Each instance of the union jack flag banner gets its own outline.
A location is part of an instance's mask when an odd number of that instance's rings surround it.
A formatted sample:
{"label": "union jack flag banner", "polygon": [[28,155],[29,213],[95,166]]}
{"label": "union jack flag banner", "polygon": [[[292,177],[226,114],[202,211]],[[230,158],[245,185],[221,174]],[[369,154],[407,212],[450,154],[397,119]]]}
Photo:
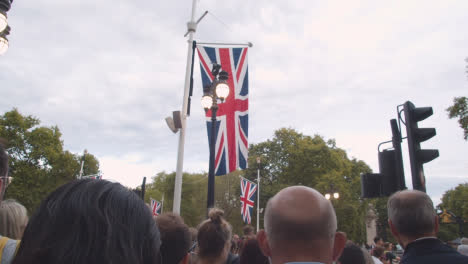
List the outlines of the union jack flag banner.
{"label": "union jack flag banner", "polygon": [[[197,48],[199,57],[203,87],[212,83],[214,78],[211,71],[213,63],[221,64],[221,69],[229,73],[229,77],[227,81],[230,89],[229,95],[224,102],[218,104],[218,108],[216,120],[215,176],[224,175],[233,171],[238,168],[243,169],[247,168],[248,148],[248,71],[247,59],[248,47],[235,47],[223,48],[198,45]],[[208,137],[209,140],[211,136],[211,109],[206,114]]]}
{"label": "union jack flag banner", "polygon": [[241,202],[241,214],[244,222],[248,224],[252,223],[251,222],[251,218],[253,207],[255,203],[256,194],[257,190],[257,184],[254,183],[246,179],[241,177],[241,194],[240,198]]}
{"label": "union jack flag banner", "polygon": [[162,203],[158,201],[151,198],[150,197],[151,201],[151,208],[153,216],[157,216],[161,214],[162,212]]}

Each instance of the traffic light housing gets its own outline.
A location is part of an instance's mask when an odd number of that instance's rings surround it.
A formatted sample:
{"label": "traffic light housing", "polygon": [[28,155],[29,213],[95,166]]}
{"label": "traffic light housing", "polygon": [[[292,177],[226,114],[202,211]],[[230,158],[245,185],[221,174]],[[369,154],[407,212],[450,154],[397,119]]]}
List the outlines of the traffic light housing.
{"label": "traffic light housing", "polygon": [[412,178],[413,188],[414,189],[426,192],[425,175],[424,176],[423,164],[433,160],[439,156],[439,151],[436,149],[421,149],[420,143],[425,141],[435,136],[436,132],[435,128],[418,128],[418,122],[424,120],[433,114],[433,110],[432,107],[415,107],[413,103],[408,101],[404,104],[405,122],[407,133],[408,148],[410,160]]}
{"label": "traffic light housing", "polygon": [[370,174],[370,173],[361,175],[361,189],[363,198],[372,198],[376,197],[389,196],[397,191],[406,189],[402,157],[401,144],[401,134],[395,119],[391,119],[390,122],[392,130],[392,139],[393,149],[380,151],[378,153],[379,169],[380,173],[376,174]]}

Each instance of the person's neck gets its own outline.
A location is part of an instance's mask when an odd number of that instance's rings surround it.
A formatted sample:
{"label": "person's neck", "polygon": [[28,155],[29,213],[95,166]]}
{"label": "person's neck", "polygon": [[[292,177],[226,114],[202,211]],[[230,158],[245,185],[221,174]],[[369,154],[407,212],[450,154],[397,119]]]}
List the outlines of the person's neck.
{"label": "person's neck", "polygon": [[198,260],[197,264],[224,264],[226,262],[226,258],[225,258],[219,257],[221,258],[205,258],[207,259],[198,258]]}
{"label": "person's neck", "polygon": [[319,254],[303,254],[295,252],[288,252],[288,254],[279,256],[280,255],[273,255],[271,259],[271,263],[274,264],[281,264],[291,262],[318,262],[327,264],[332,262],[333,261]]}
{"label": "person's neck", "polygon": [[431,234],[427,234],[420,236],[415,237],[405,236],[401,236],[400,239],[400,243],[406,250],[406,248],[410,243],[415,241],[416,240],[423,238],[430,237],[436,237],[436,234],[432,233]]}

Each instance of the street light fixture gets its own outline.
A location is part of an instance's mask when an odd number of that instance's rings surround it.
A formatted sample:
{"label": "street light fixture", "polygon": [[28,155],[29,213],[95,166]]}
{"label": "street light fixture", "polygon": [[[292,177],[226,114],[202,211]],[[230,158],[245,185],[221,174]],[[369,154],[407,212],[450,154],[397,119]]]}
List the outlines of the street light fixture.
{"label": "street light fixture", "polygon": [[335,191],[334,185],[332,184],[330,184],[330,187],[329,192],[324,195],[327,200],[329,200],[333,198],[334,199],[339,199],[340,195],[339,196],[339,192]]}
{"label": "street light fixture", "polygon": [[8,40],[6,36],[9,35],[10,29],[11,28],[7,25],[5,29],[1,32],[0,33],[0,55],[4,54],[8,49],[9,45],[9,44]]}
{"label": "street light fixture", "polygon": [[14,0],[0,0],[0,55],[4,54],[8,49],[9,44],[7,39],[6,36],[9,35],[10,31],[10,27],[8,26],[7,13],[10,10],[12,1]]}
{"label": "street light fixture", "polygon": [[229,76],[227,72],[222,70],[220,64],[214,63],[212,67],[213,82],[211,84],[204,87],[204,95],[202,98],[201,103],[206,112],[211,109],[211,122],[210,145],[210,157],[209,164],[208,183],[207,206],[208,210],[214,207],[215,203],[214,198],[215,178],[214,173],[215,159],[216,129],[216,115],[218,108],[218,99],[222,103],[226,99],[229,94],[229,87],[227,83]]}
{"label": "street light fixture", "polygon": [[2,32],[7,26],[8,25],[6,13],[3,13],[1,10],[0,12],[0,32]]}

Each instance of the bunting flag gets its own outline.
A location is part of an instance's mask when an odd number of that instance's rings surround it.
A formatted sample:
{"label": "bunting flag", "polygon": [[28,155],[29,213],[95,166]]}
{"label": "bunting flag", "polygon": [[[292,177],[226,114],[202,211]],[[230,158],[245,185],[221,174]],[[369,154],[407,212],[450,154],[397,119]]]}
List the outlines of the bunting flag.
{"label": "bunting flag", "polygon": [[[199,57],[203,87],[212,83],[214,78],[211,71],[213,63],[221,64],[221,69],[229,73],[228,83],[230,91],[228,96],[223,103],[218,103],[219,107],[216,114],[215,157],[215,176],[224,175],[233,171],[238,168],[243,169],[247,168],[248,148],[248,95],[249,91],[248,82],[247,47],[235,47],[223,48],[198,45],[197,48]],[[211,109],[206,114],[208,137],[210,143],[211,131]]]}
{"label": "bunting flag", "polygon": [[248,224],[252,223],[251,222],[251,218],[252,212],[255,202],[256,195],[257,189],[257,184],[254,183],[242,177],[241,178],[241,194],[240,198],[241,204],[241,214],[244,222]]}
{"label": "bunting flag", "polygon": [[151,201],[151,208],[153,216],[157,216],[161,214],[162,212],[162,203],[158,201],[151,198],[150,197]]}

